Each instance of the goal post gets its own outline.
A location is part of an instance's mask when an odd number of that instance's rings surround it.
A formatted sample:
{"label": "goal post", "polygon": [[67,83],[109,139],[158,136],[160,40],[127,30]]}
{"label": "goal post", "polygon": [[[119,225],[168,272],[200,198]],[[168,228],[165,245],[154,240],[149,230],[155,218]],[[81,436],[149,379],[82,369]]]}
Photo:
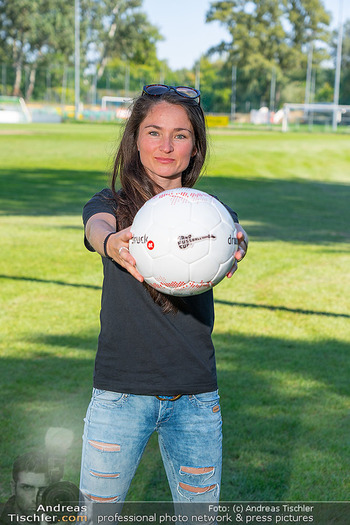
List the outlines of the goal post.
{"label": "goal post", "polygon": [[128,119],[131,113],[129,107],[133,100],[132,98],[128,97],[107,96],[103,96],[101,100],[101,110],[103,111],[107,110],[107,104],[112,105],[115,111],[115,118],[123,120]]}
{"label": "goal post", "polygon": [[31,114],[23,98],[22,97],[4,96],[0,96],[0,123],[27,123],[32,122]]}
{"label": "goal post", "polygon": [[350,105],[336,105],[332,103],[308,103],[310,104],[285,103],[283,107],[282,129],[283,133],[288,131],[291,123],[313,124],[318,123],[331,126],[333,121],[333,116],[335,113],[337,124],[350,125]]}
{"label": "goal post", "polygon": [[107,96],[103,96],[101,102],[101,109],[104,110],[107,108],[107,103],[112,103],[121,105],[125,105],[132,102],[133,99],[129,97],[125,97]]}

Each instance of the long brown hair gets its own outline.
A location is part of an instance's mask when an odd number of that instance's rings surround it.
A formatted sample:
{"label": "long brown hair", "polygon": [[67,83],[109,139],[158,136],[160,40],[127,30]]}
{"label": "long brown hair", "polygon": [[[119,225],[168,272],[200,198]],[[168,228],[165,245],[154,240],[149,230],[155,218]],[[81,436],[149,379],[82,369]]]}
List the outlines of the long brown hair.
{"label": "long brown hair", "polygon": [[[126,124],[120,144],[115,157],[111,185],[113,194],[117,204],[117,228],[121,230],[130,226],[137,212],[145,202],[164,189],[156,184],[149,177],[139,158],[137,143],[140,125],[154,106],[159,103],[164,101],[171,104],[178,105],[184,108],[191,123],[194,131],[194,146],[196,150],[196,155],[192,156],[189,164],[182,174],[182,187],[193,187],[199,176],[205,160],[207,148],[206,128],[204,114],[199,104],[193,99],[182,97],[174,92],[170,91],[160,96],[153,96],[143,95],[136,99],[133,105],[131,114]],[[146,284],[145,286],[156,303],[161,306],[165,313],[176,311],[178,302],[175,298],[162,294]],[[119,177],[121,189],[117,191],[116,186]]]}

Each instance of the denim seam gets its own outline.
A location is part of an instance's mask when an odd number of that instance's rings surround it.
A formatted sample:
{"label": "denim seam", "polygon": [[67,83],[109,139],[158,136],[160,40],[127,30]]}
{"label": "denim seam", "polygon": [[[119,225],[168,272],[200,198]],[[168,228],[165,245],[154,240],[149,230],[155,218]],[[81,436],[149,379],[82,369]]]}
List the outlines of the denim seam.
{"label": "denim seam", "polygon": [[158,436],[159,442],[161,442],[163,450],[167,458],[168,464],[169,467],[170,465],[171,474],[172,472],[173,481],[172,485],[170,483],[170,486],[174,486],[177,484],[176,472],[172,461],[165,446],[164,441],[161,435],[159,433]]}

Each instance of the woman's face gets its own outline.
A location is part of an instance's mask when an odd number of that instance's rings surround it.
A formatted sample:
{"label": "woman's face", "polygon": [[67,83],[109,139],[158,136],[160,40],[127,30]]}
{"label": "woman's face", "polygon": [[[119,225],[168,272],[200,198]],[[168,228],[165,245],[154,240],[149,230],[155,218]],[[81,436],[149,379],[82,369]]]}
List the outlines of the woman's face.
{"label": "woman's face", "polygon": [[196,154],[194,135],[194,130],[185,110],[182,106],[171,104],[167,102],[160,102],[154,105],[140,125],[137,143],[141,161],[149,177],[156,183],[165,189],[169,189],[181,187],[182,172],[188,167],[191,157]]}

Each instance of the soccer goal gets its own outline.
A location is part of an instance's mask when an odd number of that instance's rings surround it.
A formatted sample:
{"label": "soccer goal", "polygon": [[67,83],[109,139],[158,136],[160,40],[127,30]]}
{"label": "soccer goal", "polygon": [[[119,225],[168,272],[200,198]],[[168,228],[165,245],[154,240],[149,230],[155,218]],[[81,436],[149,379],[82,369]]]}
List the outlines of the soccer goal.
{"label": "soccer goal", "polygon": [[0,96],[0,123],[28,123],[32,121],[31,115],[29,110],[23,98],[19,97],[5,96]]}
{"label": "soccer goal", "polygon": [[350,126],[350,105],[337,105],[330,103],[295,104],[287,103],[283,105],[282,130],[283,132],[287,132],[291,127],[298,127],[303,125],[312,126],[324,126],[327,130],[338,126]]}
{"label": "soccer goal", "polygon": [[127,119],[130,115],[130,111],[129,106],[134,99],[127,97],[103,96],[101,102],[101,109],[106,110],[108,105],[109,108],[113,107],[115,110],[116,117],[120,119]]}

